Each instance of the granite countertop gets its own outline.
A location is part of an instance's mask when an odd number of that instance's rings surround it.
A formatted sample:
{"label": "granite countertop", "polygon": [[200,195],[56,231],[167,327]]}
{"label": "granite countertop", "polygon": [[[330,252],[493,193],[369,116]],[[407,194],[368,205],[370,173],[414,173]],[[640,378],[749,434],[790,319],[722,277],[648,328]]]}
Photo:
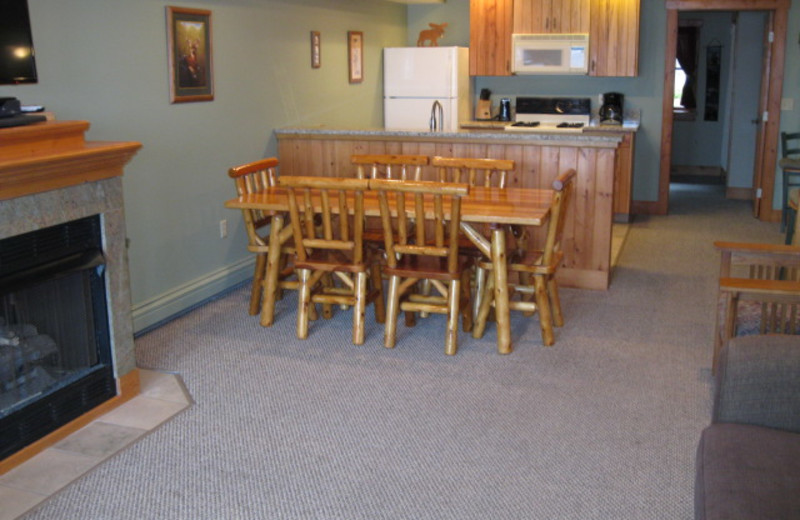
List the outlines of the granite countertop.
{"label": "granite countertop", "polygon": [[488,125],[475,128],[463,128],[454,132],[436,132],[416,130],[399,130],[379,128],[353,129],[328,127],[324,125],[304,127],[287,127],[275,129],[276,136],[281,137],[302,136],[337,137],[347,137],[415,139],[421,138],[433,140],[487,140],[533,142],[539,141],[546,142],[554,141],[579,145],[589,145],[605,147],[615,147],[622,139],[621,132],[569,133],[504,132],[495,120]]}

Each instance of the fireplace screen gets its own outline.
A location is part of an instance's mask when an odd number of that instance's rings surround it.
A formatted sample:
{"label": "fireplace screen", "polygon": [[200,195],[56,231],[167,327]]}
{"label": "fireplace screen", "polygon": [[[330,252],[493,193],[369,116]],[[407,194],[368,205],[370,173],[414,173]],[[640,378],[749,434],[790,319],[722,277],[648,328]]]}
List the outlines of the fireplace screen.
{"label": "fireplace screen", "polygon": [[116,394],[111,360],[109,331],[105,292],[104,262],[101,245],[100,216],[95,216],[0,241],[0,458],[6,457],[86,412]]}

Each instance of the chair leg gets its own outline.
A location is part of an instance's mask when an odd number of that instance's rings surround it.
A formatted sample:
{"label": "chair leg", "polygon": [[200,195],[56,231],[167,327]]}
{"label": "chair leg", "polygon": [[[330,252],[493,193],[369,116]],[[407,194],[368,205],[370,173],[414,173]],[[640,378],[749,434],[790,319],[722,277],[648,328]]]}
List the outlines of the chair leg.
{"label": "chair leg", "polygon": [[475,274],[475,295],[472,304],[473,321],[476,321],[482,300],[488,271],[476,265]]}
{"label": "chair leg", "polygon": [[353,344],[360,345],[364,344],[365,334],[365,314],[367,294],[367,282],[368,276],[365,271],[356,273],[355,278],[354,290],[356,299],[353,311]]}
{"label": "chair leg", "polygon": [[474,324],[472,333],[473,337],[477,339],[483,336],[490,311],[494,293],[494,276],[488,276],[483,293],[480,307]]}
{"label": "chair leg", "polygon": [[309,307],[313,305],[311,301],[311,294],[310,279],[311,273],[309,269],[298,270],[298,274],[300,281],[300,287],[298,293],[298,301],[297,322],[296,326],[297,332],[298,339],[306,339],[308,336],[308,329]]}
{"label": "chair leg", "polygon": [[[430,295],[431,289],[431,284],[429,280],[422,280],[420,283],[420,293],[426,296]],[[429,313],[425,311],[420,311],[420,318],[428,318]]]}
{"label": "chair leg", "polygon": [[716,374],[719,355],[723,346],[727,340],[735,335],[736,315],[736,308],[738,304],[738,295],[731,292],[719,292],[718,301],[722,300],[723,304],[722,311],[724,314],[721,321],[718,313],[715,329],[714,346],[712,357],[712,374]]}
{"label": "chair leg", "polygon": [[553,322],[555,326],[560,327],[564,326],[564,321],[560,302],[560,298],[556,281],[555,281],[554,277],[551,277],[547,282],[547,287],[550,298],[551,307],[553,316]]}
{"label": "chair leg", "polygon": [[259,313],[261,302],[264,292],[264,284],[265,272],[267,261],[267,253],[259,253],[256,257],[256,261],[252,283],[251,294],[249,309],[249,315],[253,316]]}
{"label": "chair leg", "polygon": [[534,276],[534,288],[536,301],[538,309],[543,343],[546,347],[554,344],[553,321],[549,300],[546,289],[546,284],[542,276]]}
{"label": "chair leg", "polygon": [[[333,277],[330,273],[325,273],[320,280],[322,285],[324,289],[335,287]],[[322,303],[322,314],[323,318],[327,320],[332,319],[333,315],[332,305],[329,303]]]}
{"label": "chair leg", "polygon": [[389,282],[389,287],[387,299],[386,317],[384,339],[384,346],[387,348],[393,348],[395,344],[398,310],[399,312],[399,296],[398,292],[400,279],[396,276],[391,276]]}
{"label": "chair leg", "polygon": [[471,304],[471,271],[469,270],[462,271],[460,297],[461,299],[460,306],[462,317],[462,325],[464,332],[471,332],[474,326],[473,311]]}
{"label": "chair leg", "polygon": [[457,351],[458,341],[458,325],[460,314],[461,284],[460,280],[453,280],[449,282],[448,295],[447,333],[445,345],[445,353],[448,355],[455,355]]}
{"label": "chair leg", "polygon": [[371,275],[372,289],[378,292],[377,293],[374,303],[375,309],[375,317],[377,323],[385,323],[386,319],[386,308],[384,296],[382,275],[380,265],[378,262],[373,262],[371,266]]}

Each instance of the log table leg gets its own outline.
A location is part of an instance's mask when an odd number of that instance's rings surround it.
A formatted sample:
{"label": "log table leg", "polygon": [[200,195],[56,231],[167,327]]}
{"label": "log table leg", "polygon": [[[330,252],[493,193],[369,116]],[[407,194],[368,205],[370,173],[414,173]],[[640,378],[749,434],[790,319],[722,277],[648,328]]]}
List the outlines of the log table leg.
{"label": "log table leg", "polygon": [[491,233],[492,235],[491,248],[493,268],[496,324],[497,328],[497,345],[499,354],[509,354],[512,350],[510,331],[510,318],[508,294],[506,246],[505,226],[499,225],[492,225]]}
{"label": "log table leg", "polygon": [[284,215],[280,214],[276,214],[272,219],[270,226],[269,243],[263,294],[263,299],[260,322],[262,326],[268,327],[273,324],[276,298],[277,294],[280,268],[281,244],[280,236],[284,220]]}

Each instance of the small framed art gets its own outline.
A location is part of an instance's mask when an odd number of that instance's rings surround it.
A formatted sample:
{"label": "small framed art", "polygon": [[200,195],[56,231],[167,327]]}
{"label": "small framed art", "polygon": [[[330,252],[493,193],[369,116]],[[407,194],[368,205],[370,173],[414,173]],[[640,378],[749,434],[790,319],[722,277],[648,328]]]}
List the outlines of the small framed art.
{"label": "small framed art", "polygon": [[348,31],[348,49],[349,63],[348,67],[349,71],[349,83],[361,83],[363,80],[363,51],[364,47],[363,40],[363,33],[359,31]]}
{"label": "small framed art", "polygon": [[211,11],[178,7],[167,6],[168,57],[170,72],[170,102],[175,103],[199,101],[210,101],[214,99],[212,58],[211,19]]}
{"label": "small framed art", "polygon": [[310,35],[311,49],[311,68],[321,68],[321,37],[319,31],[311,31]]}

